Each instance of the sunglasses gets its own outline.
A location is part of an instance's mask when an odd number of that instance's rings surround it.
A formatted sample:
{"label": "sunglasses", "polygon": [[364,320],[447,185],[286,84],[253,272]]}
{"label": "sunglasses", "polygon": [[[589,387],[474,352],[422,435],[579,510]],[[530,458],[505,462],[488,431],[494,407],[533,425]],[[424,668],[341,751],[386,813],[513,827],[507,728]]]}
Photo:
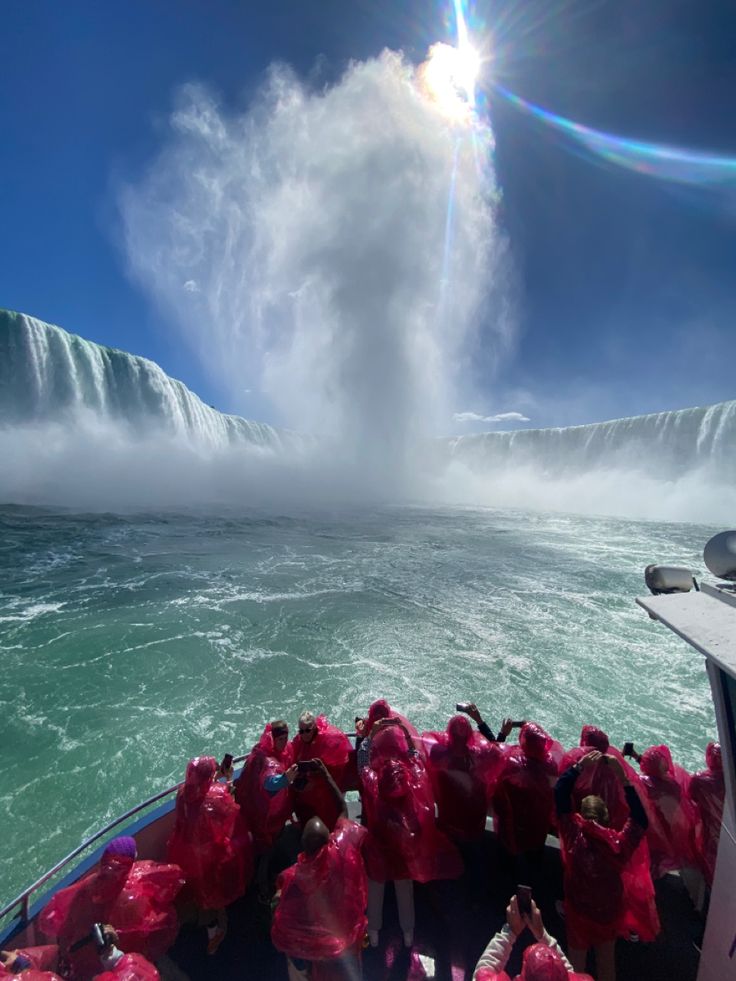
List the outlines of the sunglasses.
{"label": "sunglasses", "polygon": [[273,730],[272,735],[274,739],[280,739],[278,738],[288,737],[288,730],[284,730],[280,729],[281,730]]}
{"label": "sunglasses", "polygon": [[300,734],[307,734],[313,732],[315,728],[314,726],[309,726],[307,727],[299,727],[299,730],[298,730]]}

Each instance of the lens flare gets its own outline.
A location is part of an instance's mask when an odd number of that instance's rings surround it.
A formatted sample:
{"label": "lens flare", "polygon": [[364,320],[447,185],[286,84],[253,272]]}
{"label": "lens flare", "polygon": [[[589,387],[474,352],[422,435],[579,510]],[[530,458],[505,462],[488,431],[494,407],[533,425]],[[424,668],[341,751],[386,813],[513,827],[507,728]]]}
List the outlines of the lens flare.
{"label": "lens flare", "polygon": [[468,44],[458,48],[439,41],[430,48],[427,60],[421,68],[421,76],[428,94],[437,106],[440,112],[450,120],[459,122],[469,118],[475,106],[475,86],[480,68],[480,59],[476,51]]}
{"label": "lens flare", "polygon": [[645,175],[681,184],[694,185],[709,189],[722,189],[736,186],[736,158],[723,155],[696,152],[668,145],[633,140],[596,130],[554,113],[522,98],[497,84],[494,90],[512,105],[583,146],[589,153],[608,162]]}

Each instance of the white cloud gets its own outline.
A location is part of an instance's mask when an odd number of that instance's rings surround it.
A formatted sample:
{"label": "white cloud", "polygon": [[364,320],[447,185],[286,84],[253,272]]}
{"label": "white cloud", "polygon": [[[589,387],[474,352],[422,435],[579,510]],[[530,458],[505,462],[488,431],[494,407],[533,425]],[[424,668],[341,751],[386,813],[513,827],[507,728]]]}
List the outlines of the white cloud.
{"label": "white cloud", "polygon": [[474,412],[468,411],[453,414],[453,421],[459,423],[481,422],[486,423],[515,422],[530,422],[529,418],[520,413],[515,411],[500,413],[489,416],[484,416]]}

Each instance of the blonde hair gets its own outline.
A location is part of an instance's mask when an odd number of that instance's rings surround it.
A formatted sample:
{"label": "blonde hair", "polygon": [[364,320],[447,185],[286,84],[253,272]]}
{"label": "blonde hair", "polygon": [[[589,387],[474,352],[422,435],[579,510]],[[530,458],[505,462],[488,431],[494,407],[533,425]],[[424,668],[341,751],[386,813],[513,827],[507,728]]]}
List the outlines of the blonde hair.
{"label": "blonde hair", "polygon": [[595,821],[603,826],[608,826],[609,822],[609,812],[606,804],[602,798],[596,795],[588,795],[581,801],[580,812],[583,817]]}

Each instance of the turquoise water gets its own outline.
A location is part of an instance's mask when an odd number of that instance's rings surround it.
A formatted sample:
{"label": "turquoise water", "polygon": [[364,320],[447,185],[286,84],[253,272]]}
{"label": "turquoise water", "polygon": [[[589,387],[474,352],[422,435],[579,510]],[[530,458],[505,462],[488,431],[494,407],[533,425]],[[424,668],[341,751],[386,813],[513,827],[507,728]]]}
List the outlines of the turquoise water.
{"label": "turquoise water", "polygon": [[0,706],[2,717],[0,903],[8,899],[105,821],[182,776],[187,758],[199,753],[245,752],[267,719],[283,715],[293,723],[303,708],[325,711],[346,730],[374,697],[385,696],[424,729],[444,725],[457,700],[475,699],[493,728],[504,714],[539,720],[565,744],[576,742],[582,722],[596,722],[608,730],[614,742],[669,742],[676,759],[691,769],[701,765],[705,744],[714,734],[714,719],[702,660],[633,604],[643,590],[643,567],[651,561],[687,563],[700,570],[702,545],[717,528],[494,510],[403,508],[322,514],[273,515],[243,511],[99,515],[5,506],[0,509]]}

